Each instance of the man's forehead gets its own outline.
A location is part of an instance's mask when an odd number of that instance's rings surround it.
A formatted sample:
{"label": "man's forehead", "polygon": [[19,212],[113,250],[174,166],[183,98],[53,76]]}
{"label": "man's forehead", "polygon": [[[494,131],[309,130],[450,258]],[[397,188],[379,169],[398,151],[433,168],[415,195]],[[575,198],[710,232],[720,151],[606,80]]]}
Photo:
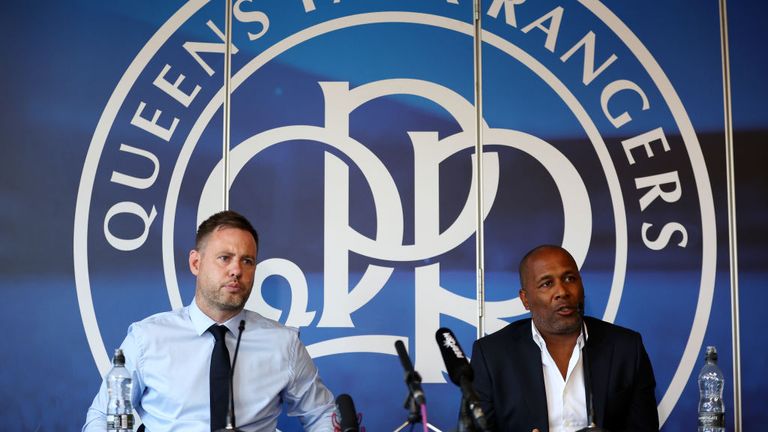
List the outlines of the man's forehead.
{"label": "man's forehead", "polygon": [[553,271],[554,270],[563,267],[568,271],[578,271],[578,267],[572,257],[564,250],[556,248],[548,248],[537,251],[529,257],[528,266],[530,270],[535,270],[536,273]]}
{"label": "man's forehead", "polygon": [[235,247],[236,243],[240,242],[244,238],[249,238],[248,243],[253,243],[254,249],[257,249],[257,245],[251,233],[245,230],[236,227],[226,226],[218,226],[208,235],[204,239],[201,244],[201,248],[204,249],[210,248],[210,244],[215,244],[215,248],[219,249],[223,249]]}
{"label": "man's forehead", "polygon": [[563,249],[558,247],[552,246],[546,246],[538,249],[531,253],[529,257],[529,261],[539,260],[548,258],[551,259],[556,256],[568,256],[569,254]]}

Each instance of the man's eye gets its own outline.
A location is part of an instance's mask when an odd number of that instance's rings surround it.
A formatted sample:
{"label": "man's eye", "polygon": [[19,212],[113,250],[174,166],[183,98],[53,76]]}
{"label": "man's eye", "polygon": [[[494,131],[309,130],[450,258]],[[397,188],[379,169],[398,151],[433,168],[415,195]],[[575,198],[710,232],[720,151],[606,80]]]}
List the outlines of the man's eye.
{"label": "man's eye", "polygon": [[243,262],[248,265],[254,265],[255,261],[252,259],[244,259]]}

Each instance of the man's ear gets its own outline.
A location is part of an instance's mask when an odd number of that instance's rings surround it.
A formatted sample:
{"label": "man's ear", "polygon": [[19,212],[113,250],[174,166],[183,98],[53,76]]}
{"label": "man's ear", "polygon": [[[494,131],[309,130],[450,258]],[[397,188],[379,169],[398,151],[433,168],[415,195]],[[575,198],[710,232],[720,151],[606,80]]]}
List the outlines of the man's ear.
{"label": "man's ear", "polygon": [[189,254],[189,267],[191,272],[196,276],[198,275],[199,271],[201,257],[199,251],[195,249],[192,249]]}
{"label": "man's ear", "polygon": [[526,310],[530,310],[527,299],[526,292],[524,289],[520,289],[519,292],[519,297],[521,300],[523,305]]}

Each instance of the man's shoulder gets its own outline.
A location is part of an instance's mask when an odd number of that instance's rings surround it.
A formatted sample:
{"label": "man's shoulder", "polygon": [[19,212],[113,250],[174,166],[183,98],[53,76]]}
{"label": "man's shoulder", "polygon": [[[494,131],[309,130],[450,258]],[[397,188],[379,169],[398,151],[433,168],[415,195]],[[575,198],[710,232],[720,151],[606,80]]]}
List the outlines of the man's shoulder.
{"label": "man's shoulder", "polygon": [[619,338],[628,338],[633,339],[639,337],[640,335],[637,331],[612,323],[607,322],[596,318],[587,316],[585,319],[587,330],[590,336],[597,334]]}
{"label": "man's shoulder", "polygon": [[[517,340],[529,340],[531,337],[531,318],[526,318],[512,322],[495,332],[480,338],[477,342],[484,345],[488,344],[493,345],[504,342],[508,343]],[[641,336],[637,331],[615,324],[604,321],[597,318],[587,316],[585,319],[588,331],[591,335],[614,338],[635,340]]]}
{"label": "man's shoulder", "polygon": [[297,328],[285,325],[275,320],[265,317],[257,312],[245,309],[244,312],[244,318],[248,327],[255,328],[265,331],[279,333],[284,333],[287,335],[298,336],[299,331]]}
{"label": "man's shoulder", "polygon": [[490,345],[504,344],[527,338],[530,339],[531,331],[531,318],[526,318],[512,322],[495,332],[478,339],[477,344]]}
{"label": "man's shoulder", "polygon": [[194,334],[194,329],[189,318],[187,308],[180,308],[175,310],[157,313],[149,316],[139,321],[133,323],[128,327],[126,341],[131,341],[140,351],[144,351],[157,344],[163,344],[169,336],[183,334]]}
{"label": "man's shoulder", "polygon": [[588,335],[588,339],[587,346],[591,343],[599,345],[610,344],[616,350],[623,352],[636,352],[639,346],[643,345],[642,338],[639,332],[619,325],[603,321],[595,318],[585,317]]}
{"label": "man's shoulder", "polygon": [[130,327],[133,330],[150,330],[158,327],[163,328],[167,328],[180,325],[189,321],[189,314],[186,306],[169,311],[160,312],[149,316],[139,321],[132,323]]}

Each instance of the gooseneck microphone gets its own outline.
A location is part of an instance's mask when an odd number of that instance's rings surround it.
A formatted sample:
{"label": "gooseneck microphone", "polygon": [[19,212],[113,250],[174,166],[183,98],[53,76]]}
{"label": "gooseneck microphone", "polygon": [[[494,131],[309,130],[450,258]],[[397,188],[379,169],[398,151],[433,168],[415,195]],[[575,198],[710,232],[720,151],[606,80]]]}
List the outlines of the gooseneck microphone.
{"label": "gooseneck microphone", "polygon": [[472,385],[474,376],[473,371],[453,332],[446,328],[439,328],[436,333],[436,340],[445,364],[449,376],[452,382],[461,388],[463,399],[463,404],[465,403],[472,418],[474,425],[482,432],[486,432],[489,430],[487,420],[480,405],[479,399]]}
{"label": "gooseneck microphone", "polygon": [[334,430],[341,432],[359,432],[359,426],[357,412],[355,408],[354,403],[350,395],[346,394],[340,394],[336,399],[336,405],[338,413],[338,428]]}
{"label": "gooseneck microphone", "polygon": [[401,340],[397,340],[394,344],[397,353],[405,373],[405,382],[409,391],[404,406],[409,412],[408,419],[393,432],[398,432],[409,426],[412,432],[416,423],[422,423],[424,432],[426,432],[430,429],[440,432],[436,428],[428,423],[426,399],[421,384],[422,379],[420,375],[414,368],[404,344]]}
{"label": "gooseneck microphone", "polygon": [[245,320],[241,320],[238,329],[239,331],[232,363],[229,379],[230,382],[229,403],[228,411],[226,419],[226,424],[225,428],[217,430],[216,432],[232,431],[239,432],[243,432],[235,426],[234,391],[234,382],[233,377],[238,353],[242,335],[245,327]]}
{"label": "gooseneck microphone", "polygon": [[397,340],[394,345],[402,365],[405,371],[405,381],[411,395],[417,404],[418,405],[426,404],[425,396],[421,384],[421,376],[415,370],[406,349],[404,344],[401,340]]}

